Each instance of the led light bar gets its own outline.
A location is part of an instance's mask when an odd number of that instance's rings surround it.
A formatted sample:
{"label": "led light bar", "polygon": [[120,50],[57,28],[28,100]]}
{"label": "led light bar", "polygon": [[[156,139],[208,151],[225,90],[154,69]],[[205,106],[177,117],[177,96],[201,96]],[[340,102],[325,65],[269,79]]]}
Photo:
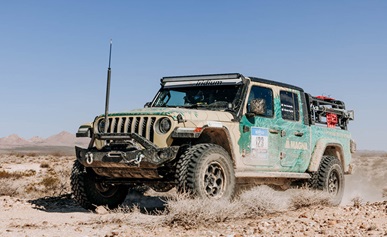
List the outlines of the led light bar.
{"label": "led light bar", "polygon": [[199,75],[191,75],[185,76],[167,77],[163,77],[161,80],[161,82],[167,83],[166,82],[184,81],[201,80],[218,80],[237,79],[244,76],[238,73],[231,73],[229,74],[219,74]]}
{"label": "led light bar", "polygon": [[231,74],[223,74],[201,75],[182,76],[172,77],[164,77],[161,79],[161,83],[166,87],[171,87],[188,86],[186,85],[193,86],[208,86],[231,85],[236,85],[242,83],[242,81],[243,75],[242,75],[238,73],[233,73]]}

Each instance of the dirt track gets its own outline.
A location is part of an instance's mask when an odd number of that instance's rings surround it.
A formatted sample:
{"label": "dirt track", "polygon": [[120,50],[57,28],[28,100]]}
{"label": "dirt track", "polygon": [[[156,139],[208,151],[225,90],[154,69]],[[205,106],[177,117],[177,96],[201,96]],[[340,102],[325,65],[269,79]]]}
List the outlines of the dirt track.
{"label": "dirt track", "polygon": [[[357,173],[346,180],[347,189],[344,206],[336,207],[315,205],[307,208],[292,209],[277,213],[261,215],[254,217],[242,217],[238,219],[212,222],[208,225],[191,226],[178,223],[165,222],[166,214],[160,215],[146,213],[145,210],[162,209],[165,199],[152,192],[145,197],[138,196],[134,194],[128,196],[124,204],[130,206],[135,202],[140,207],[129,213],[127,208],[115,212],[111,212],[99,207],[96,214],[86,211],[78,206],[72,199],[65,179],[58,178],[58,182],[63,184],[61,194],[51,186],[38,180],[44,180],[49,176],[59,176],[68,177],[66,171],[71,165],[72,157],[30,156],[21,157],[4,155],[0,157],[1,164],[0,171],[18,171],[35,169],[36,173],[20,178],[6,179],[1,177],[0,216],[0,236],[387,236],[387,201],[382,195],[387,175],[387,158],[368,155],[355,157],[355,162],[358,166]],[[11,195],[4,195],[8,190]],[[139,209],[143,210],[141,214]]]}

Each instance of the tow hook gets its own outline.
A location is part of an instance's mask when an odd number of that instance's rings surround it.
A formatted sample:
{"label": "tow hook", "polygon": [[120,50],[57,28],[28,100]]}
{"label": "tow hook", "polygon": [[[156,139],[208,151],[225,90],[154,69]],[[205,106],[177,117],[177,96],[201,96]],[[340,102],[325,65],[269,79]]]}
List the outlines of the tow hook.
{"label": "tow hook", "polygon": [[141,153],[139,153],[134,161],[135,164],[138,165],[140,164],[142,160],[145,156]]}
{"label": "tow hook", "polygon": [[91,152],[87,152],[85,156],[86,156],[86,162],[89,166],[90,165],[93,163],[93,154]]}

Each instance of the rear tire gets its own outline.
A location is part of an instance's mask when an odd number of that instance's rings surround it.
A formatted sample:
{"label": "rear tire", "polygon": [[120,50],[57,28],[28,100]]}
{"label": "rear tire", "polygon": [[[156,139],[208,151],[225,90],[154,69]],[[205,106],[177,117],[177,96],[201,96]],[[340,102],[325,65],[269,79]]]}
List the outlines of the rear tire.
{"label": "rear tire", "polygon": [[235,187],[235,178],[233,165],[229,154],[220,146],[213,144],[198,144],[187,149],[187,150],[181,157],[178,163],[176,175],[178,191],[183,192],[187,191],[195,196],[202,198],[218,199],[222,198],[231,199],[234,193]]}
{"label": "rear tire", "polygon": [[86,170],[84,166],[77,160],[74,163],[71,176],[71,188],[75,199],[79,205],[86,209],[94,211],[97,206],[104,205],[108,206],[108,208],[113,209],[118,207],[118,205],[122,204],[126,197],[128,192],[128,187],[124,186],[115,186],[98,181],[97,176],[92,170]]}
{"label": "rear tire", "polygon": [[310,186],[315,189],[322,190],[327,192],[331,195],[332,199],[332,204],[336,206],[340,204],[343,196],[344,190],[344,174],[342,166],[340,162],[337,157],[331,156],[323,156],[319,167],[318,171],[312,174],[312,178],[310,180]]}

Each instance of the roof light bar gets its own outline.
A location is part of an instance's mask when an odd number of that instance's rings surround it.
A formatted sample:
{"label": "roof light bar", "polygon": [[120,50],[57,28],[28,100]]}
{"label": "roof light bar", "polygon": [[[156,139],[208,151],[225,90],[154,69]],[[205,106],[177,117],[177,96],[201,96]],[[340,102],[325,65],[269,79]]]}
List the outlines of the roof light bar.
{"label": "roof light bar", "polygon": [[160,81],[164,83],[169,82],[184,81],[188,81],[197,80],[195,81],[202,80],[218,80],[237,79],[244,76],[238,73],[231,73],[229,74],[219,74],[199,75],[191,75],[185,76],[167,77],[163,77]]}

